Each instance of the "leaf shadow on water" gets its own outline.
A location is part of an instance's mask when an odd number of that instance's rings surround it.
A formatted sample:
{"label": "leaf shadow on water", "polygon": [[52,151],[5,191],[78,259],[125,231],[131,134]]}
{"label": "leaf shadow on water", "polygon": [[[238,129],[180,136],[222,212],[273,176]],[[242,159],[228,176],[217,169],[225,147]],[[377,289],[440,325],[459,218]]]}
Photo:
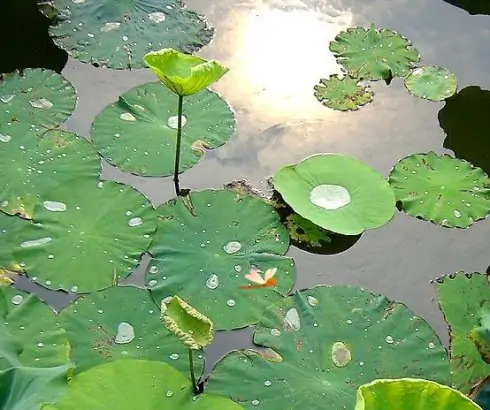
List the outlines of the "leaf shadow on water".
{"label": "leaf shadow on water", "polygon": [[469,14],[474,15],[479,14],[490,15],[490,0],[442,0],[454,6],[467,11]]}
{"label": "leaf shadow on water", "polygon": [[60,73],[66,64],[69,56],[54,44],[48,33],[50,19],[40,12],[36,0],[2,0],[0,7],[0,36],[3,40],[0,61],[0,73],[12,72],[16,69],[33,68],[37,67],[50,69]]}
{"label": "leaf shadow on water", "polygon": [[490,171],[490,117],[488,113],[490,109],[490,90],[484,90],[477,86],[468,86],[447,100],[445,105],[439,112],[438,117],[440,126],[444,131],[446,135],[443,146],[448,149],[453,151],[457,158],[463,159],[480,168],[489,175]]}

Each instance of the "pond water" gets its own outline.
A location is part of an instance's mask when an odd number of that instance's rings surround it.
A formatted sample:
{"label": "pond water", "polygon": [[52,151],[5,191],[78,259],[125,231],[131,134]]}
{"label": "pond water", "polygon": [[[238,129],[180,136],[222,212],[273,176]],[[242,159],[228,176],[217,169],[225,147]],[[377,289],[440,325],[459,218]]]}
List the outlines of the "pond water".
{"label": "pond water", "polygon": [[[216,29],[215,38],[198,54],[206,58],[215,58],[232,69],[213,87],[229,102],[235,111],[238,124],[236,134],[225,146],[208,153],[198,165],[181,174],[181,186],[193,189],[219,188],[231,180],[245,178],[259,188],[277,168],[315,153],[332,152],[353,156],[370,165],[386,176],[401,157],[420,152],[453,153],[443,148],[445,133],[439,124],[438,115],[444,104],[415,98],[403,90],[403,80],[395,79],[388,88],[383,82],[374,83],[375,100],[357,112],[342,113],[325,108],[314,98],[312,88],[320,78],[341,72],[327,46],[338,32],[351,26],[374,23],[378,26],[394,29],[409,39],[422,55],[422,63],[443,65],[456,74],[459,90],[469,86],[490,90],[490,17],[483,15],[472,16],[462,9],[440,0],[226,0],[186,0],[188,7],[204,14]],[[341,253],[333,255],[313,255],[291,246],[288,254],[296,260],[298,275],[295,290],[322,284],[343,284],[360,286],[402,302],[428,321],[446,344],[448,336],[430,280],[459,270],[484,272],[490,263],[488,239],[490,220],[481,221],[468,229],[446,229],[397,212],[395,218],[382,228],[365,233],[355,245]],[[74,114],[65,125],[67,129],[88,137],[93,117],[122,93],[136,86],[155,79],[150,70],[118,71],[96,68],[69,58],[61,73],[78,89],[78,104]],[[0,72],[17,60],[25,67],[37,65],[60,69],[66,56],[49,43],[46,32],[41,36],[26,10],[32,6],[26,1],[24,11],[19,4],[1,16],[3,29],[19,34],[1,58]],[[145,178],[125,174],[104,162],[103,177],[130,184],[147,195],[156,206],[175,196],[171,178]],[[250,346],[250,330],[218,333],[208,353],[207,369],[224,353],[232,349]],[[469,136],[488,136],[488,123],[476,120],[467,124]],[[455,117],[470,118],[475,106],[462,104],[463,110]],[[140,268],[130,279],[130,283],[143,284]],[[66,303],[66,298],[50,294],[56,306]],[[27,281],[20,281],[20,288],[34,289]],[[488,113],[489,105],[482,107]]]}

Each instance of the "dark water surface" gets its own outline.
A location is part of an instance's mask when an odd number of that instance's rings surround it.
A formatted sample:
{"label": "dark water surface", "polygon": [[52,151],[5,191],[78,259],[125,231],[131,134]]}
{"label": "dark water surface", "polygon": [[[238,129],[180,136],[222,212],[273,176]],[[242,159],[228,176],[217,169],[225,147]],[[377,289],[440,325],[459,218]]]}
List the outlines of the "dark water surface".
{"label": "dark water surface", "polygon": [[[396,30],[411,40],[422,56],[422,63],[443,65],[457,74],[459,90],[474,85],[490,91],[490,17],[482,15],[472,16],[465,11],[440,0],[311,0],[300,1],[258,0],[186,0],[188,7],[204,14],[216,29],[215,39],[198,54],[206,58],[215,58],[231,68],[230,72],[213,87],[231,104],[236,113],[238,125],[236,134],[227,145],[207,154],[198,165],[181,175],[181,186],[193,189],[220,188],[230,180],[246,178],[259,188],[277,168],[316,153],[333,152],[354,156],[372,166],[386,176],[401,157],[420,152],[453,153],[443,148],[445,133],[439,126],[438,112],[446,103],[436,103],[415,98],[405,91],[402,80],[396,78],[388,88],[383,82],[374,84],[375,100],[358,112],[342,113],[324,108],[313,96],[312,88],[320,78],[340,71],[327,46],[338,32],[351,26],[371,24]],[[460,270],[485,272],[490,262],[489,242],[490,220],[480,221],[467,230],[447,229],[398,213],[389,224],[379,229],[365,233],[355,245],[343,253],[325,256],[309,254],[292,247],[288,253],[296,260],[298,276],[296,290],[320,284],[343,284],[361,286],[406,304],[431,324],[446,344],[449,337],[435,298],[435,288],[429,282],[439,276]],[[117,71],[96,68],[70,59],[62,72],[78,91],[78,107],[66,124],[67,129],[88,137],[92,120],[105,106],[115,101],[120,94],[136,86],[155,79],[149,70]],[[103,177],[132,185],[149,196],[156,206],[175,196],[171,178],[145,178],[127,175],[104,162]],[[456,138],[467,144],[468,136],[490,140],[490,119],[472,115],[473,105],[463,103],[460,107],[469,111],[451,114],[451,122],[467,119]],[[208,355],[208,366],[229,349],[249,346],[251,330],[218,333]],[[484,105],[474,102],[483,113],[490,113],[490,100],[482,99]],[[490,142],[471,141],[480,151]],[[141,275],[130,278],[131,283],[143,284]]]}

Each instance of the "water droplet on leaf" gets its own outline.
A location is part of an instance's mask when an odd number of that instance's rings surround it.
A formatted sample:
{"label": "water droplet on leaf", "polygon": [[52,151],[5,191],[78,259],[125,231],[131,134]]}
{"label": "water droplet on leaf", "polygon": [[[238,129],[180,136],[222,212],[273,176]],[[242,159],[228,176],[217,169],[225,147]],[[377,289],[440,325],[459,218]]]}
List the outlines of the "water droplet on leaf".
{"label": "water droplet on leaf", "polygon": [[332,360],[335,366],[339,367],[343,367],[347,365],[352,359],[351,352],[343,342],[336,342],[332,345],[331,356]]}
{"label": "water droplet on leaf", "polygon": [[41,109],[49,109],[53,107],[53,103],[50,101],[44,98],[40,98],[38,99],[34,99],[29,101],[30,105],[34,108]]}
{"label": "water droplet on leaf", "polygon": [[343,187],[338,185],[333,185],[323,184],[315,187],[310,191],[309,200],[315,205],[324,209],[330,210],[334,210],[343,207],[347,205],[351,202],[351,197],[347,189]]}
{"label": "water droplet on leaf", "polygon": [[219,285],[219,279],[217,275],[216,274],[212,274],[207,280],[206,282],[206,286],[210,289],[216,289]]}
{"label": "water droplet on leaf", "polygon": [[237,304],[236,303],[235,300],[231,299],[230,299],[226,302],[228,306],[233,307]]}
{"label": "water droplet on leaf", "polygon": [[[167,123],[169,127],[174,129],[178,129],[178,116],[172,116],[168,118],[168,122]],[[182,128],[187,123],[187,119],[183,114],[181,117],[182,121],[181,122]]]}
{"label": "water droplet on leaf", "polygon": [[54,212],[59,212],[66,211],[67,207],[63,202],[49,201],[43,201],[43,205],[46,210]]}
{"label": "water droplet on leaf", "polygon": [[223,250],[227,253],[229,254],[233,254],[239,251],[241,248],[242,247],[240,242],[236,241],[230,241],[230,242],[223,246]]}
{"label": "water droplet on leaf", "polygon": [[301,327],[300,322],[300,318],[298,312],[296,308],[293,308],[289,309],[284,318],[284,322],[288,325],[294,330],[298,331]]}
{"label": "water droplet on leaf", "polygon": [[133,227],[141,225],[143,221],[142,220],[140,217],[133,217],[135,218],[131,218],[128,222],[128,225],[131,227]]}
{"label": "water droplet on leaf", "polygon": [[312,296],[308,296],[307,298],[308,302],[310,305],[310,306],[315,307],[318,305],[318,299],[316,299],[316,298]]}
{"label": "water droplet on leaf", "polygon": [[130,324],[125,322],[122,322],[118,325],[117,332],[114,342],[117,344],[126,344],[131,342],[135,337],[134,329],[133,328]]}
{"label": "water droplet on leaf", "polygon": [[21,304],[23,301],[23,296],[21,295],[14,295],[11,300],[12,304],[17,305]]}

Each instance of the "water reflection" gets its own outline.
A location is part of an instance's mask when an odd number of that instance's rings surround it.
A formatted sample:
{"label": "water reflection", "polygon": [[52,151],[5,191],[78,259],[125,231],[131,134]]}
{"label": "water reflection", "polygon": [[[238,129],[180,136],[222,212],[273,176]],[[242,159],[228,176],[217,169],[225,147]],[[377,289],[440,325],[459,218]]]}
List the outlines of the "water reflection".
{"label": "water reflection", "polygon": [[441,127],[447,135],[444,141],[444,147],[453,151],[456,157],[467,160],[474,165],[481,168],[488,174],[490,173],[490,140],[489,136],[490,128],[490,118],[488,114],[490,110],[490,90],[484,90],[477,86],[470,86],[461,90],[451,98],[447,100],[445,105],[439,112],[439,122]]}

